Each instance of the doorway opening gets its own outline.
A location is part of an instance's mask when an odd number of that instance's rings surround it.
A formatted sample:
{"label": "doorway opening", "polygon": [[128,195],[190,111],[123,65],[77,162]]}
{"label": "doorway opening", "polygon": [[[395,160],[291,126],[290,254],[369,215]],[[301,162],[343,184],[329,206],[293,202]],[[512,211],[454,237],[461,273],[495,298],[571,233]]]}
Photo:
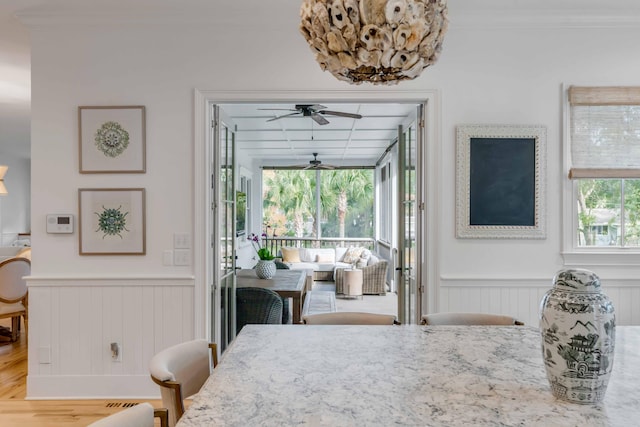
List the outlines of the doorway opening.
{"label": "doorway opening", "polygon": [[[430,131],[424,125],[430,117],[435,117],[435,111],[429,112],[429,105],[437,105],[437,94],[429,92],[379,100],[371,94],[355,101],[348,94],[336,93],[331,101],[318,101],[318,94],[305,94],[298,97],[284,99],[280,96],[264,95],[263,102],[259,98],[243,99],[247,94],[197,92],[196,106],[206,115],[218,106],[233,125],[227,127],[234,131],[233,142],[235,148],[234,181],[238,186],[235,190],[247,195],[246,232],[261,230],[262,181],[261,172],[265,167],[299,166],[309,161],[311,154],[327,149],[327,157],[317,157],[331,165],[341,167],[363,166],[362,153],[368,148],[371,152],[376,132],[384,129],[383,121],[393,114],[394,106],[405,108],[402,119],[397,117],[392,137],[384,137],[385,145],[374,154],[369,154],[369,166],[374,168],[376,173],[376,243],[380,248],[389,250],[394,272],[399,271],[390,279],[400,294],[406,285],[415,287],[413,291],[406,290],[399,305],[398,316],[402,316],[406,323],[416,323],[422,310],[422,296],[425,292],[428,263],[418,263],[428,245],[425,239],[416,239],[417,235],[425,236],[428,230],[424,199],[428,177],[420,178],[424,172],[424,158],[429,155],[428,140],[435,137],[435,131]],[[202,309],[208,336],[214,340],[220,340],[220,292],[217,272],[213,266],[220,265],[221,260],[212,251],[204,251],[199,272],[206,273],[208,287],[201,290],[209,297],[207,306]],[[355,115],[372,116],[378,123],[369,129],[360,129],[354,117],[327,117],[328,121],[339,123],[345,119],[353,121],[336,129],[326,128],[303,114],[294,111],[299,99],[315,99],[308,104],[330,107],[330,111],[344,112]],[[387,207],[393,205],[413,209],[413,213],[401,221],[395,213],[396,230],[403,233],[402,237],[414,239],[409,244],[386,241],[381,236],[381,228],[390,233],[390,227],[380,227],[380,203]],[[204,205],[212,207],[207,224],[211,243],[215,244],[216,226],[219,222],[219,207],[214,200],[216,194],[210,194]],[[411,193],[410,198],[403,200],[396,189],[396,201],[382,200],[390,195],[379,187],[380,181],[389,186],[390,175],[397,186],[401,178],[404,183],[402,198]],[[212,138],[217,132],[215,127],[199,132],[203,142],[210,144],[203,152],[211,155],[215,147],[211,146]],[[399,157],[397,149],[408,145],[410,153]],[[215,162],[208,162],[201,167],[207,172],[215,166]],[[242,242],[234,242],[234,261]],[[403,275],[410,271],[411,277],[405,286]],[[202,174],[202,178],[219,176],[215,172]],[[414,304],[410,309],[400,309],[400,304]],[[377,109],[378,114],[368,113],[366,108]],[[408,108],[417,111],[411,116],[405,112]],[[398,164],[407,169],[398,174]],[[281,112],[292,117],[278,118]],[[404,271],[407,262],[415,265]],[[269,123],[278,125],[274,130]],[[413,131],[408,120],[414,123]],[[392,164],[396,169],[392,174]]]}

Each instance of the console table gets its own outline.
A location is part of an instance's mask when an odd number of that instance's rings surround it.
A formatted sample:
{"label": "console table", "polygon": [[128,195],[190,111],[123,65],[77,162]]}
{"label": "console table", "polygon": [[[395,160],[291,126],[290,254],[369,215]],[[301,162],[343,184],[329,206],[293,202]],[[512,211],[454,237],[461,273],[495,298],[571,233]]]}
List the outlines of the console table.
{"label": "console table", "polygon": [[640,327],[618,327],[613,371],[604,401],[597,405],[578,405],[557,400],[551,393],[545,372],[538,329],[527,326],[435,326],[403,325],[399,326],[247,325],[233,342],[209,378],[177,425],[181,427],[212,426],[392,426],[540,426],[634,426],[640,417]]}

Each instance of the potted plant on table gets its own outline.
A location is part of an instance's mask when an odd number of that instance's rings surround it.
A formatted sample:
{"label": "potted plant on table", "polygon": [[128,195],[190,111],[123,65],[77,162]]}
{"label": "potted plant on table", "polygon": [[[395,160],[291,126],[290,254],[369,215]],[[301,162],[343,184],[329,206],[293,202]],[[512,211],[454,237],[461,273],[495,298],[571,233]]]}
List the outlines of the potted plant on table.
{"label": "potted plant on table", "polygon": [[[276,266],[274,261],[275,257],[267,247],[268,239],[266,231],[265,233],[260,237],[253,233],[248,236],[248,238],[251,242],[259,258],[259,260],[255,268],[257,277],[264,279],[270,279],[276,274]],[[261,237],[265,240],[265,245],[263,248]],[[274,233],[273,237],[275,237]]]}

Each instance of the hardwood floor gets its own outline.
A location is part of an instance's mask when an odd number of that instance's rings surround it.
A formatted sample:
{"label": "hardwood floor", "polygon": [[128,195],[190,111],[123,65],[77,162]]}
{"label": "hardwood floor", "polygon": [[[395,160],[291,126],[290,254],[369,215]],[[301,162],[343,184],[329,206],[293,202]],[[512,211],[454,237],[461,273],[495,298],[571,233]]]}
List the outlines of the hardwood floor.
{"label": "hardwood floor", "polygon": [[[27,349],[26,334],[22,333],[17,343],[8,343],[0,342],[0,427],[82,427],[109,415],[122,410],[137,403],[143,402],[143,400],[66,400],[26,401]],[[0,326],[10,327],[10,319],[4,319],[0,321]],[[155,407],[162,407],[161,401],[148,401]],[[155,423],[159,427],[159,420]]]}

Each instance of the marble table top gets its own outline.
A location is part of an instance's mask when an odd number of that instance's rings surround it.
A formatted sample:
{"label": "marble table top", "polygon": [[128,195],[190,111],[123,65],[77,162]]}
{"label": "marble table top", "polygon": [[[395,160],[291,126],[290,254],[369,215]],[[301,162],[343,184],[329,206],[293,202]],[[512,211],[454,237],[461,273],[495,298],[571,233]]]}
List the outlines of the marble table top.
{"label": "marble table top", "polygon": [[625,426],[640,425],[640,327],[617,327],[614,367],[604,401],[596,405],[579,405],[558,400],[551,394],[542,359],[539,331],[534,327],[456,326],[373,326],[247,325],[224,354],[221,361],[179,422],[178,427],[206,426],[393,426],[575,426]]}

